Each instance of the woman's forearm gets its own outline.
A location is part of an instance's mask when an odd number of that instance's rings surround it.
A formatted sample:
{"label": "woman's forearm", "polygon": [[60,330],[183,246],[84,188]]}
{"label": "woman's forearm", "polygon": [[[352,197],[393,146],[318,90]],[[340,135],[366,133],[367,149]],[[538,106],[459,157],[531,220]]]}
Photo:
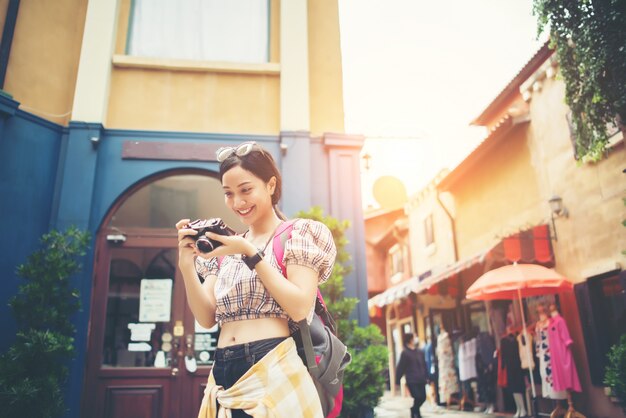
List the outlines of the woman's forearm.
{"label": "woman's forearm", "polygon": [[212,291],[214,284],[214,278],[208,277],[203,284],[198,280],[197,273],[194,266],[190,266],[186,268],[180,268],[184,281],[188,304],[195,318],[202,327],[209,328],[215,326],[215,309],[216,303],[215,299],[212,295]]}

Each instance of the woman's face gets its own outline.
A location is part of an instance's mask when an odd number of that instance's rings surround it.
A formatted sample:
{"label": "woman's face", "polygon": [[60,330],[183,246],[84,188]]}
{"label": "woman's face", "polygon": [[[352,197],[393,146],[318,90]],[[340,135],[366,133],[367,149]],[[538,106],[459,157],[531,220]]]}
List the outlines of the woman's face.
{"label": "woman's face", "polygon": [[275,187],[276,180],[273,176],[267,184],[253,173],[239,166],[235,166],[225,173],[222,178],[222,183],[225,195],[225,202],[227,206],[237,214],[242,222],[247,225],[251,225],[259,219],[261,219],[273,210],[272,197]]}

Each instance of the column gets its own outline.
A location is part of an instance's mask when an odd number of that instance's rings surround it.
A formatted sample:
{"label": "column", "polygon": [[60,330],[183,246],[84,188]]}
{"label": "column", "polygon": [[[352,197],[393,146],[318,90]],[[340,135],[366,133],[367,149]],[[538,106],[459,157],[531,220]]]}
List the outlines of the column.
{"label": "column", "polygon": [[109,89],[112,65],[112,57],[114,49],[117,27],[118,8],[119,0],[89,0],[88,4],[76,85],[72,113],[72,120],[105,123],[108,105]]}
{"label": "column", "polygon": [[329,177],[327,186],[329,190],[330,214],[341,220],[347,219],[351,221],[351,227],[346,232],[346,238],[350,241],[346,248],[351,256],[354,269],[345,279],[346,297],[357,297],[360,301],[353,316],[358,320],[360,326],[366,326],[369,322],[369,317],[367,305],[368,296],[367,285],[367,276],[365,254],[365,241],[364,220],[362,206],[360,170],[360,152],[363,146],[365,138],[359,135],[333,134],[325,133],[323,141],[328,153],[329,164],[328,168]]}

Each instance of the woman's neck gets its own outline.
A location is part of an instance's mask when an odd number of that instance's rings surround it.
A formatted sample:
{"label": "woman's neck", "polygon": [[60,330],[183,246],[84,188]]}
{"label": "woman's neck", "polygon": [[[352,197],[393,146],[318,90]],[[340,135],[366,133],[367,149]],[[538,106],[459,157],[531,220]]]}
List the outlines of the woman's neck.
{"label": "woman's neck", "polygon": [[274,232],[280,223],[282,223],[281,219],[277,216],[273,210],[265,217],[260,219],[256,222],[250,226],[248,237],[251,241],[261,237],[266,237]]}

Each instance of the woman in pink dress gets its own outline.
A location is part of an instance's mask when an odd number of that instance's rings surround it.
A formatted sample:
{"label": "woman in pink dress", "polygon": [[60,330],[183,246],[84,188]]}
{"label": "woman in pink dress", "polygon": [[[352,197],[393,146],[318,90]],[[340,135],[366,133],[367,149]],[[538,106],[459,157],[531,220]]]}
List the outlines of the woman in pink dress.
{"label": "woman in pink dress", "polygon": [[572,341],[565,321],[556,309],[556,307],[553,303],[550,307],[551,316],[550,323],[548,327],[549,345],[552,358],[552,363],[553,387],[555,391],[569,390],[581,392],[581,388],[575,364],[571,350]]}

